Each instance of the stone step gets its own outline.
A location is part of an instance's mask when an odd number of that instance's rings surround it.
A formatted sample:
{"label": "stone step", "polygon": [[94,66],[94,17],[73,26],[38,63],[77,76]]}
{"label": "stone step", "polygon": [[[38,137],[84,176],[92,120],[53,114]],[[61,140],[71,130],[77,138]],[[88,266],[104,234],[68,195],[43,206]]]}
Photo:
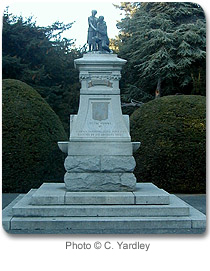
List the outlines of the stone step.
{"label": "stone step", "polygon": [[165,191],[159,188],[151,183],[137,183],[136,188],[134,192],[67,192],[64,183],[44,183],[40,188],[36,190],[31,199],[31,205],[52,205],[81,204],[85,204],[89,205],[96,204],[111,204],[113,205],[118,204],[122,205],[133,204],[169,204],[170,202],[169,198],[169,194]]}
{"label": "stone step", "polygon": [[176,229],[183,228],[181,229],[191,228],[192,226],[191,219],[188,217],[150,217],[144,218],[146,217],[13,217],[11,220],[11,230],[62,230],[66,229],[79,230],[85,230],[90,229],[97,230],[101,229],[106,230],[108,229],[113,230],[150,229],[167,229],[171,228]]}
{"label": "stone step", "polygon": [[164,216],[162,217],[175,216],[189,216],[189,208],[184,201],[173,195],[170,196],[170,205],[112,205],[47,205],[39,206],[30,204],[32,195],[36,192],[32,190],[23,198],[12,208],[13,212],[13,216],[26,216],[55,217],[62,217],[60,216],[69,217],[120,217],[157,217]]}
{"label": "stone step", "polygon": [[186,229],[187,231],[191,229],[206,229],[206,216],[202,213],[191,206],[184,202],[189,208],[189,216],[173,217],[158,217],[156,213],[156,217],[60,217],[14,217],[12,208],[20,202],[27,195],[19,195],[16,199],[9,204],[2,212],[2,225],[6,231],[15,231],[20,233],[25,230],[28,233],[34,233],[39,232],[38,229],[43,229],[45,233],[50,233],[54,232],[58,233],[62,233],[66,230],[70,233],[95,233],[99,232],[116,233],[129,233],[129,231],[133,232],[142,230],[144,234],[150,230],[156,230],[161,234],[161,230],[172,233],[173,229]]}

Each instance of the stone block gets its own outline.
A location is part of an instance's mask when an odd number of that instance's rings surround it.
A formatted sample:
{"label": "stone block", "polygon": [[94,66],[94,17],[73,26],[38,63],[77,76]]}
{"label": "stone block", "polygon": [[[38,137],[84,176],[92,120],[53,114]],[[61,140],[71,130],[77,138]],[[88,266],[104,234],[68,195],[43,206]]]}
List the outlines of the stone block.
{"label": "stone block", "polygon": [[13,206],[21,200],[25,195],[21,194],[15,199],[7,206],[2,210],[2,225],[5,231],[10,230],[11,228],[11,220],[13,216],[12,210]]}
{"label": "stone block", "polygon": [[72,173],[98,172],[114,173],[133,172],[136,164],[133,156],[80,156],[76,155],[78,156],[67,156],[65,160],[64,166],[67,172]]}
{"label": "stone block", "polygon": [[123,205],[130,204],[134,204],[134,196],[132,192],[67,192],[65,198],[65,204],[69,204],[74,205],[78,204],[81,205],[100,205],[105,204],[103,205],[110,204],[108,205],[119,204]]}
{"label": "stone block", "polygon": [[133,172],[136,165],[135,160],[133,156],[102,156],[101,159],[101,171],[104,172]]}
{"label": "stone block", "polygon": [[163,190],[158,188],[158,187],[151,183],[138,183],[137,182],[135,191],[133,191],[134,197],[135,195],[135,200],[136,204],[170,204],[170,197],[169,193]]}
{"label": "stone block", "polygon": [[68,146],[68,154],[69,156],[76,155],[92,156],[101,155],[132,155],[133,153],[133,147],[131,142],[96,142],[92,141],[86,142],[69,141]]}
{"label": "stone block", "polygon": [[193,229],[200,228],[206,228],[206,215],[205,215],[201,212],[193,207],[187,203],[185,201],[185,204],[189,207],[189,211],[190,215],[189,216],[191,220],[192,224],[191,226]]}
{"label": "stone block", "polygon": [[[12,208],[12,215],[15,216],[29,216],[31,215],[40,216],[40,209],[43,207],[39,205],[33,206],[35,205],[31,205],[32,199],[32,198],[34,194],[37,190],[38,189],[31,189],[28,193],[23,196],[18,202],[16,202]],[[33,214],[33,211],[34,207],[38,209],[38,214],[37,212]]]}
{"label": "stone block", "polygon": [[127,205],[105,205],[107,206],[99,205],[61,205],[41,206],[27,205],[23,205],[18,207],[16,205],[13,209],[14,216],[31,217],[56,217],[60,216],[67,217],[162,217],[160,216],[167,217],[182,217],[187,216],[187,208],[183,209],[178,207],[176,209],[172,207],[161,208],[157,206],[156,207],[152,206],[143,206],[131,205],[133,206]]}
{"label": "stone block", "polygon": [[100,172],[101,167],[100,166],[100,156],[67,156],[65,160],[64,166],[67,172]]}
{"label": "stone block", "polygon": [[76,59],[74,62],[75,64],[75,68],[78,68],[83,71],[83,70],[86,71],[99,70],[99,67],[101,71],[105,70],[105,72],[108,68],[108,71],[119,71],[123,68],[122,67],[127,61],[123,59],[119,58],[118,58],[116,54],[105,54],[89,53],[83,55],[83,58]]}
{"label": "stone block", "polygon": [[34,193],[31,200],[32,200],[31,204],[37,205],[48,204],[64,204],[64,197],[66,192],[65,188],[63,184],[55,183],[43,183],[39,189]]}
{"label": "stone block", "polygon": [[66,186],[66,189],[72,191],[132,191],[135,189],[136,181],[134,174],[130,173],[69,173],[67,172],[64,177],[64,181]]}
{"label": "stone block", "polygon": [[[66,200],[69,200],[69,204],[61,205],[44,205],[40,206],[36,205],[30,205],[31,199],[30,199],[34,192],[32,189],[29,193],[16,204],[12,208],[13,212],[13,216],[20,216],[24,217],[28,216],[39,217],[52,217],[50,216],[59,217],[63,216],[76,217],[123,217],[178,217],[189,216],[189,207],[181,200],[175,196],[171,196],[171,205],[133,205],[134,199],[131,192],[69,192],[67,196],[66,195]],[[82,197],[86,200],[85,204],[77,204],[77,202],[81,202]],[[131,204],[119,204],[123,200]],[[118,193],[123,194],[116,196],[117,200],[115,200],[114,194]],[[90,201],[91,195],[92,193],[92,202]],[[99,202],[104,202],[104,204],[99,204]],[[114,205],[109,203],[114,201]],[[88,196],[83,194],[89,194],[89,198]],[[88,200],[90,204],[86,204]]]}
{"label": "stone block", "polygon": [[[112,204],[143,204],[145,205],[150,204],[154,205],[159,204],[170,204],[170,195],[163,190],[161,190],[151,183],[137,183],[134,192],[74,192],[70,192],[66,191],[64,183],[43,183],[36,191],[31,198],[31,204],[45,205],[70,204],[105,204],[103,203]],[[137,199],[136,196],[136,192],[137,194]]]}
{"label": "stone block", "polygon": [[64,142],[61,141],[59,142],[57,142],[59,148],[63,153],[67,154],[68,152],[68,145],[69,141],[62,141]]}
{"label": "stone block", "polygon": [[88,229],[99,230],[103,229],[118,230],[125,229],[123,230],[148,229],[187,229],[191,228],[191,220],[186,217],[175,218],[177,217],[155,217],[151,218],[141,217],[13,217],[11,223],[11,229],[14,230],[52,230],[59,230],[70,229],[68,230],[79,229],[83,230]]}
{"label": "stone block", "polygon": [[130,134],[130,122],[129,115],[123,115],[123,117],[126,127]]}
{"label": "stone block", "polygon": [[139,148],[141,144],[141,142],[132,142],[133,152],[133,153],[137,151]]}

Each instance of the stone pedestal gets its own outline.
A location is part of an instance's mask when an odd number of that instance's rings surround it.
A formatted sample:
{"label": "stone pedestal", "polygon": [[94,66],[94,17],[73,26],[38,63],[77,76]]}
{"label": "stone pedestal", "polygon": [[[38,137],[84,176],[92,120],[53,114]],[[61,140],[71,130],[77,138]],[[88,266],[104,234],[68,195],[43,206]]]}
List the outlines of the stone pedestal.
{"label": "stone pedestal", "polygon": [[64,179],[67,190],[74,191],[135,191],[136,179],[133,173],[135,166],[135,161],[132,155],[134,150],[138,149],[140,142],[132,143],[129,130],[129,116],[122,115],[120,97],[119,81],[121,77],[121,70],[126,61],[117,57],[115,54],[103,54],[99,52],[86,53],[82,58],[75,60],[75,67],[79,69],[81,86],[80,95],[80,102],[78,114],[70,116],[70,137],[68,142],[58,142],[59,148],[68,155],[65,161],[65,166],[66,172]]}

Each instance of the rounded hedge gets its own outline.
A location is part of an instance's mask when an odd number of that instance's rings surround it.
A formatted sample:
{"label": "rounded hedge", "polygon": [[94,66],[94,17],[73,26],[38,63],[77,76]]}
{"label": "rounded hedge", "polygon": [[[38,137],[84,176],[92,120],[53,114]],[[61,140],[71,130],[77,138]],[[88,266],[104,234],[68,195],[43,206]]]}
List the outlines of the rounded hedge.
{"label": "rounded hedge", "polygon": [[33,188],[38,188],[43,182],[56,181],[56,182],[63,181],[64,169],[63,165],[64,157],[57,145],[57,141],[66,140],[67,137],[63,127],[58,117],[51,108],[35,90],[21,81],[10,79],[3,80],[2,101],[2,154],[3,152],[2,161],[3,192],[26,192]]}
{"label": "rounded hedge", "polygon": [[133,113],[131,117],[131,131],[132,141],[140,141],[141,145],[139,149],[135,154],[136,161],[137,165],[135,170],[135,174],[139,182],[152,182],[159,187],[171,192],[186,193],[205,193],[206,181],[206,98],[202,96],[185,95],[167,96],[149,102],[145,104]]}

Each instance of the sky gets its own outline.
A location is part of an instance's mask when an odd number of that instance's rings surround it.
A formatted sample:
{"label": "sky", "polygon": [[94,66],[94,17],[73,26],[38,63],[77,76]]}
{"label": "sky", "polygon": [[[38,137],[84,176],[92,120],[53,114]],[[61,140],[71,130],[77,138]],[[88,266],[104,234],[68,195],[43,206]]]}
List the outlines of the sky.
{"label": "sky", "polygon": [[[29,0],[25,1],[17,0],[1,0],[0,6],[4,8],[0,10],[3,10],[9,5],[9,12],[10,12],[17,16],[21,15],[27,18],[33,16],[39,26],[45,26],[52,25],[54,22],[59,21],[67,24],[75,21],[71,29],[64,32],[63,37],[72,38],[75,42],[76,47],[83,46],[87,40],[88,18],[91,14],[91,10],[96,9],[98,13],[97,12],[97,17],[103,15],[105,20],[107,24],[107,29],[109,38],[113,38],[118,34],[118,30],[116,26],[117,21],[120,21],[124,16],[121,11],[113,6],[113,3],[118,5],[121,1],[109,0],[99,0],[96,2],[85,1],[67,0],[35,0]],[[203,7],[205,12],[210,7],[206,5],[210,1],[199,0],[195,1]],[[172,1],[166,1],[169,2],[174,2]]]}
{"label": "sky", "polygon": [[77,47],[82,46],[86,43],[87,37],[88,21],[88,17],[90,16],[93,9],[97,9],[97,17],[103,15],[105,20],[107,24],[107,29],[109,38],[113,38],[118,34],[118,30],[116,26],[117,20],[120,20],[122,18],[121,11],[113,6],[113,4],[120,4],[116,1],[99,1],[95,2],[83,1],[66,1],[62,0],[58,1],[45,1],[29,1],[25,2],[21,1],[4,1],[4,8],[9,5],[9,12],[17,16],[21,15],[27,18],[33,15],[36,21],[38,26],[47,26],[53,24],[56,20],[67,24],[75,21],[71,29],[64,32],[64,37],[69,38],[76,39],[75,43]]}

